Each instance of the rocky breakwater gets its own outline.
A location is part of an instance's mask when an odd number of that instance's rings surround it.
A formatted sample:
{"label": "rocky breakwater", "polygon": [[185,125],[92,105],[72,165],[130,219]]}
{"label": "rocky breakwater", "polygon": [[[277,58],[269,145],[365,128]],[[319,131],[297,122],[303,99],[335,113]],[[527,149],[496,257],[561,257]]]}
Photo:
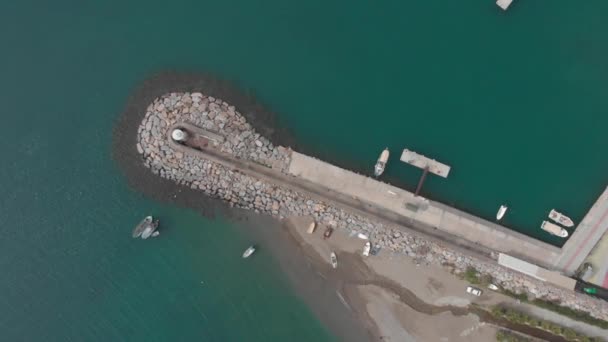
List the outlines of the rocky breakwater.
{"label": "rocky breakwater", "polygon": [[195,153],[187,153],[174,149],[168,138],[170,128],[181,123],[188,123],[224,137],[223,141],[211,141],[209,146],[238,160],[247,160],[267,167],[275,172],[287,174],[290,161],[290,149],[274,145],[264,137],[259,135],[235,108],[222,100],[199,93],[169,93],[154,100],[148,107],[137,136],[137,151],[142,155],[144,164],[154,173],[183,185],[199,190],[212,197],[226,201],[232,206],[274,216],[280,219],[290,216],[312,216],[317,222],[339,229],[347,230],[351,234],[362,233],[368,235],[376,246],[395,253],[407,254],[421,264],[435,263],[448,267],[456,273],[461,273],[471,266],[483,274],[491,275],[495,282],[504,288],[516,292],[528,293],[538,298],[559,301],[562,305],[587,312],[600,319],[608,319],[608,308],[605,302],[593,298],[556,287],[502,267],[493,262],[482,261],[421,237],[406,233],[402,230],[372,221],[365,217],[345,210],[331,203],[312,198],[304,194],[262,179],[256,178],[237,170],[201,157]]}

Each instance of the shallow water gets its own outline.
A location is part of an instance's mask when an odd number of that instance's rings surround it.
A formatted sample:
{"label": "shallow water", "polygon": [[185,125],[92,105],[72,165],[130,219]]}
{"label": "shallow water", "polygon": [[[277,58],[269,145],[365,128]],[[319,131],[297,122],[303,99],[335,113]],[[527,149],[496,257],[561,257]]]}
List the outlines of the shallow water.
{"label": "shallow water", "polygon": [[[399,150],[408,147],[452,165],[452,172],[447,180],[429,177],[423,194],[491,218],[500,204],[507,201],[511,208],[504,222],[511,227],[555,243],[536,227],[553,206],[579,221],[605,185],[608,163],[603,153],[608,71],[605,13],[608,3],[598,0],[579,3],[562,0],[551,3],[516,1],[509,13],[500,13],[491,0],[462,2],[351,1],[347,4],[308,1],[304,3],[233,1],[122,2],[86,3],[74,1],[34,2],[22,1],[4,5],[0,15],[2,42],[0,96],[2,104],[0,187],[5,195],[0,198],[2,268],[0,326],[8,340],[171,340],[321,340],[331,338],[294,295],[271,258],[263,254],[247,267],[224,256],[238,254],[247,244],[239,227],[221,219],[206,220],[189,211],[161,205],[130,190],[110,155],[112,127],[131,90],[143,79],[160,70],[175,69],[212,72],[236,82],[275,110],[282,125],[292,131],[302,150],[369,173],[380,151],[387,146],[394,152],[385,177],[413,189],[420,172],[398,162]],[[161,217],[165,228],[160,239],[145,242],[130,240],[130,228],[149,212]]]}

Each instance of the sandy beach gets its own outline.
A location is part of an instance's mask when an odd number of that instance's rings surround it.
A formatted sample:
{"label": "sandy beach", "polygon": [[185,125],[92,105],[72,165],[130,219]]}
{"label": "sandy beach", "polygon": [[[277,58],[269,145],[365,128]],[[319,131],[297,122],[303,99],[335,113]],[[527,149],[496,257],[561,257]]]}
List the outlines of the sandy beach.
{"label": "sandy beach", "polygon": [[[305,217],[287,218],[284,226],[300,245],[300,250],[319,264],[319,269],[327,279],[332,279],[336,289],[336,296],[342,297],[343,304],[357,316],[374,340],[391,341],[493,341],[497,328],[481,322],[477,316],[469,313],[465,307],[473,301],[488,303],[494,302],[493,297],[484,296],[477,298],[465,294],[466,283],[439,267],[417,265],[408,257],[383,253],[364,257],[360,254],[366,241],[354,236],[350,236],[341,231],[335,231],[329,239],[323,239],[324,225],[319,225],[313,234],[305,233],[312,219]],[[329,263],[329,256],[332,251],[336,253],[338,260],[338,269],[332,269]]]}

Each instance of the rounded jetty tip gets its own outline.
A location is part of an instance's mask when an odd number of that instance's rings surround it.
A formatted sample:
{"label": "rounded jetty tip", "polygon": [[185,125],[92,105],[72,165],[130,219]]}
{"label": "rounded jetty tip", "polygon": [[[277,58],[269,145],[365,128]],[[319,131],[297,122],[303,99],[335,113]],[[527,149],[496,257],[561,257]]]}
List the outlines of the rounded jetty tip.
{"label": "rounded jetty tip", "polygon": [[174,129],[172,133],[172,139],[176,141],[182,141],[186,140],[187,136],[186,132],[180,129]]}

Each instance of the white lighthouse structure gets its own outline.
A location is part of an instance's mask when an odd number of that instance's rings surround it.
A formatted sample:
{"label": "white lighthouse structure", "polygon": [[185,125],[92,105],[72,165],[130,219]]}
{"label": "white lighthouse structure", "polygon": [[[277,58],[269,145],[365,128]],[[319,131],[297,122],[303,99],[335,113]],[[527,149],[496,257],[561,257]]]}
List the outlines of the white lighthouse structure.
{"label": "white lighthouse structure", "polygon": [[187,134],[184,130],[177,128],[173,130],[171,135],[173,140],[177,142],[185,142],[188,136]]}

